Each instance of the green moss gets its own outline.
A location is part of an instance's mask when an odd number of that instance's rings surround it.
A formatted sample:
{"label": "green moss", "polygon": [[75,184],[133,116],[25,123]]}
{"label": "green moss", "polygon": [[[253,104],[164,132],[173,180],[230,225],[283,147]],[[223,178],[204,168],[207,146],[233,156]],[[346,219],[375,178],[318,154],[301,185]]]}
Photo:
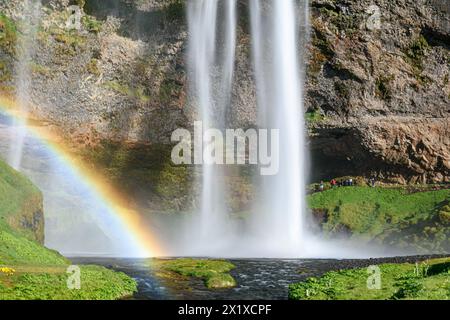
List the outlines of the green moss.
{"label": "green moss", "polygon": [[121,143],[116,143],[108,141],[103,141],[98,145],[89,149],[84,149],[81,156],[95,165],[97,169],[103,171],[104,175],[110,178],[113,184],[117,184],[124,193],[133,197],[136,188],[143,190],[149,190],[157,196],[161,211],[168,212],[179,212],[184,210],[186,206],[192,205],[187,196],[192,193],[193,171],[189,166],[179,165],[174,165],[171,160],[171,155],[172,145],[155,144],[151,145],[125,145]]}
{"label": "green moss", "polygon": [[392,88],[391,84],[393,80],[393,76],[383,76],[376,79],[376,96],[383,100],[389,101],[392,97]]}
{"label": "green moss", "polygon": [[6,53],[10,54],[14,54],[17,40],[17,28],[13,20],[9,18],[2,13],[0,13],[0,49]]}
{"label": "green moss", "polygon": [[0,83],[9,81],[12,79],[12,75],[10,69],[7,64],[6,62],[0,60]]}
{"label": "green moss", "polygon": [[[450,275],[447,270],[450,265],[450,258],[425,261],[419,265],[409,264],[383,264],[379,266],[381,273],[381,289],[369,289],[367,284],[370,274],[366,268],[329,272],[319,278],[310,278],[303,282],[295,284],[289,286],[289,298],[295,300],[386,300],[409,299],[432,300],[448,300],[450,297]],[[428,272],[435,267],[436,272]]]}
{"label": "green moss", "polygon": [[444,224],[449,225],[450,223],[450,204],[445,204],[447,205],[443,205],[439,211],[439,220]]}
{"label": "green moss", "polygon": [[234,279],[228,272],[235,268],[233,264],[229,262],[221,260],[193,259],[189,258],[182,258],[184,259],[168,260],[158,260],[157,263],[162,270],[173,272],[183,276],[200,278],[204,280],[205,286],[211,289],[235,287],[236,283]]}
{"label": "green moss", "polygon": [[86,37],[79,34],[77,30],[55,29],[51,30],[51,34],[56,42],[58,42],[60,45],[56,47],[56,56],[67,56],[71,57],[75,56],[79,52],[85,50],[86,46]]}
{"label": "green moss", "polygon": [[334,83],[334,87],[337,94],[340,97],[347,100],[350,98],[350,91],[345,82],[338,81]]}
{"label": "green moss", "polygon": [[[413,68],[413,74],[416,79],[419,86],[427,86],[431,82],[430,78],[422,74],[424,67],[423,62],[424,64],[424,59],[430,46],[424,36],[421,35],[411,43],[410,47],[405,50],[407,60]],[[418,90],[418,87],[415,89]]]}
{"label": "green moss", "polygon": [[146,94],[146,88],[142,86],[139,85],[138,87],[132,87],[126,84],[123,84],[118,81],[110,81],[105,83],[105,86],[123,95],[136,100],[142,103],[147,103],[150,101],[150,97]]}
{"label": "green moss", "polygon": [[163,103],[167,104],[176,99],[179,97],[182,90],[182,85],[177,82],[177,81],[169,79],[165,79],[162,83],[160,87],[159,94],[160,102]]}
{"label": "green moss", "polygon": [[440,221],[439,209],[450,197],[450,189],[434,191],[408,193],[406,189],[400,188],[341,187],[314,194],[308,197],[309,206],[313,209],[318,210],[327,214],[326,222],[322,226],[324,231],[331,236],[343,229],[349,230],[353,236],[384,244],[409,248],[423,252],[429,251],[448,252],[450,248],[449,238],[450,234],[450,228]]}
{"label": "green moss", "polygon": [[90,32],[96,33],[96,34],[101,32],[103,24],[102,21],[97,20],[96,18],[89,15],[84,15],[81,20],[82,23],[85,29]]}
{"label": "green moss", "polygon": [[50,76],[51,74],[50,68],[46,66],[36,63],[31,63],[30,68],[31,66],[31,71],[34,73],[39,74],[43,76]]}
{"label": "green moss", "polygon": [[423,68],[423,59],[425,56],[429,47],[429,45],[427,41],[423,35],[421,35],[411,43],[410,47],[406,50],[406,54],[410,63],[416,68],[420,70],[424,69]]}
{"label": "green moss", "polygon": [[86,67],[88,72],[98,77],[101,73],[98,66],[98,60],[93,58],[88,64]]}
{"label": "green moss", "polygon": [[166,20],[173,22],[176,21],[184,19],[185,15],[185,5],[184,1],[180,0],[174,0],[174,1],[168,4],[163,10]]}
{"label": "green moss", "polygon": [[324,115],[318,110],[311,110],[313,111],[308,111],[305,115],[306,120],[309,125],[317,124],[318,123],[322,122],[326,119]]}
{"label": "green moss", "polygon": [[323,18],[331,24],[329,27],[333,32],[337,34],[342,31],[346,32],[346,36],[352,36],[358,33],[362,20],[362,17],[359,15],[346,14],[340,11],[334,11],[329,9],[325,7],[321,7],[319,11],[320,13],[320,17]]}

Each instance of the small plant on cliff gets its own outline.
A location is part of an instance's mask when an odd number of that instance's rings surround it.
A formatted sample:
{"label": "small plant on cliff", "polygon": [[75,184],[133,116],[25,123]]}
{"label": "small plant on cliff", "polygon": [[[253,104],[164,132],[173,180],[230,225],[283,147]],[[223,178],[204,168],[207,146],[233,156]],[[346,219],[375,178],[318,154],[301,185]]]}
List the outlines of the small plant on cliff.
{"label": "small plant on cliff", "polygon": [[175,0],[164,8],[164,13],[166,17],[166,19],[173,22],[173,21],[180,20],[184,18],[185,6],[183,1],[179,0]]}
{"label": "small plant on cliff", "polygon": [[377,79],[376,80],[376,96],[380,98],[381,99],[388,101],[392,98],[392,94],[391,83],[393,79],[393,76],[383,76]]}
{"label": "small plant on cliff", "polygon": [[442,223],[450,225],[450,204],[447,204],[442,207],[439,212],[439,219]]}
{"label": "small plant on cliff", "polygon": [[429,47],[429,45],[427,41],[423,35],[421,35],[415,40],[411,43],[410,47],[406,50],[406,54],[412,66],[420,70],[424,69],[423,68],[423,59],[425,56]]}
{"label": "small plant on cliff", "polygon": [[82,18],[82,23],[86,30],[87,30],[90,32],[97,33],[101,32],[103,24],[102,21],[100,21],[91,16],[88,15],[84,15]]}
{"label": "small plant on cliff", "polygon": [[313,125],[321,122],[325,120],[326,119],[324,114],[319,110],[318,109],[314,109],[314,110],[309,111],[305,114],[305,118],[308,125]]}
{"label": "small plant on cliff", "polygon": [[14,54],[15,50],[15,46],[17,39],[17,29],[13,21],[6,16],[0,12],[0,49],[5,52],[9,54]]}

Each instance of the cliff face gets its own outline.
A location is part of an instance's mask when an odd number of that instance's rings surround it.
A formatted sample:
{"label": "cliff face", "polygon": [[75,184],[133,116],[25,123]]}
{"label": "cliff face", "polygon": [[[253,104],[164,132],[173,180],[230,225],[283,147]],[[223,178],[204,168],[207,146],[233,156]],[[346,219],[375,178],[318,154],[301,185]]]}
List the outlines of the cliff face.
{"label": "cliff face", "polygon": [[[368,0],[312,0],[311,5],[311,43],[307,48],[309,53],[305,95],[313,163],[313,178],[320,179],[341,175],[375,175],[384,180],[404,183],[450,181],[450,105],[449,60],[450,15],[447,0],[424,1],[402,0],[379,0],[374,3]],[[67,31],[64,26],[70,13],[64,9],[71,1],[43,1],[42,23],[32,64],[32,95],[34,115],[57,127],[77,145],[94,145],[103,140],[145,144],[168,144],[172,130],[179,127],[190,127],[195,112],[188,98],[186,55],[187,51],[187,28],[184,13],[185,1],[174,0],[122,1],[86,1],[81,31]],[[250,57],[251,48],[246,1],[241,1],[233,104],[229,113],[230,127],[252,127],[256,121],[255,92]],[[20,16],[20,1],[2,1],[0,6],[5,15],[15,20]],[[3,71],[13,68],[12,54],[2,45]],[[4,76],[1,87],[4,92],[9,90],[15,78]]]}
{"label": "cliff face", "polygon": [[450,12],[447,1],[376,1],[380,16],[380,24],[374,28],[373,22],[377,10],[368,11],[373,1],[313,1],[312,6],[312,43],[307,88],[308,111],[324,116],[311,125],[313,134],[311,141],[313,150],[317,158],[329,163],[337,163],[335,170],[342,174],[376,174],[385,179],[403,183],[412,182],[449,181],[450,167],[450,104],[449,61]]}

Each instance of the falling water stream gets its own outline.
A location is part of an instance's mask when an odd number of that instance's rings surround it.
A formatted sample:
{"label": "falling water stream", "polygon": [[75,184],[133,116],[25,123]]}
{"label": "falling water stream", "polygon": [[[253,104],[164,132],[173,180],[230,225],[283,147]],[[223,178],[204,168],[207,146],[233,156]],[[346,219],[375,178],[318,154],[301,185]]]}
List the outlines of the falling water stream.
{"label": "falling water stream", "polygon": [[[240,228],[233,228],[224,201],[227,191],[222,182],[223,172],[220,165],[203,164],[202,189],[200,215],[200,241],[201,245],[200,254],[230,255],[273,257],[296,257],[301,255],[303,214],[305,209],[305,141],[303,111],[303,85],[301,76],[304,71],[304,64],[299,60],[298,35],[299,22],[297,16],[299,10],[307,11],[306,1],[250,0],[251,33],[258,112],[258,126],[262,129],[279,129],[280,136],[279,155],[280,162],[278,174],[257,179],[261,192],[260,197],[255,203],[250,224],[245,231],[246,237],[242,236]],[[226,124],[224,116],[230,108],[232,102],[233,74],[235,62],[236,30],[236,1],[199,0],[189,2],[188,16],[190,37],[190,48],[189,63],[192,70],[191,85],[204,128],[215,128],[224,131]],[[303,20],[308,14],[304,14],[299,16]],[[207,136],[204,143],[210,142]],[[308,21],[299,21],[305,25]]]}
{"label": "falling water stream", "polygon": [[[231,92],[234,69],[236,33],[236,1],[202,0],[198,1],[189,1],[188,6],[190,45],[189,61],[191,70],[191,89],[193,98],[198,106],[199,113],[203,126],[203,130],[212,129],[224,129],[226,110],[231,100]],[[226,189],[221,178],[223,174],[221,167],[204,161],[203,166],[200,218],[197,223],[200,228],[198,243],[205,242],[213,243],[219,239],[227,238],[228,228],[228,222],[224,195]],[[204,142],[206,146],[211,142],[211,137],[204,137]],[[205,147],[206,154],[209,147]],[[217,43],[222,43],[221,47]]]}
{"label": "falling water stream", "polygon": [[[261,185],[262,193],[254,212],[252,222],[258,245],[255,249],[265,256],[281,256],[298,257],[301,253],[301,247],[304,243],[304,231],[302,227],[305,208],[305,156],[307,152],[305,146],[305,133],[303,111],[303,84],[301,80],[301,75],[304,71],[304,63],[299,59],[298,30],[299,23],[296,19],[299,1],[267,1],[251,0],[251,21],[253,45],[253,54],[257,91],[258,116],[259,128],[278,129],[280,134],[279,153],[279,172],[272,176],[262,176],[259,181]],[[303,4],[300,9],[307,10],[307,5]],[[272,153],[276,151],[272,146]]]}
{"label": "falling water stream", "polygon": [[[213,164],[205,160],[211,151],[212,136],[204,136],[199,143],[204,145],[204,157],[199,182],[201,193],[197,215],[189,223],[179,222],[183,226],[188,225],[186,233],[179,232],[179,225],[171,220],[164,232],[173,238],[184,244],[166,254],[201,256],[276,258],[289,258],[327,256],[342,256],[343,252],[330,254],[318,246],[319,241],[310,237],[304,227],[305,210],[306,158],[303,94],[304,59],[302,51],[307,37],[308,0],[248,0],[250,21],[251,55],[256,95],[258,129],[279,129],[279,172],[272,176],[259,176],[254,179],[259,194],[254,201],[250,216],[245,219],[232,219],[226,201],[230,191],[224,182],[225,166]],[[47,227],[46,231],[47,245],[69,254],[83,253],[120,255],[131,250],[128,245],[134,241],[122,241],[127,238],[117,220],[109,217],[110,209],[96,197],[95,193],[43,145],[39,145],[32,137],[27,137],[26,121],[11,124],[0,120],[0,136],[11,133],[8,146],[8,163],[28,175],[44,193]],[[238,9],[237,0],[196,0],[187,2],[189,37],[188,65],[191,103],[197,107],[203,130],[214,128],[222,133],[227,129],[227,118],[232,109],[235,78]],[[40,1],[26,0],[24,4],[24,19],[22,36],[17,49],[19,55],[16,70],[17,101],[25,115],[28,111],[30,100],[31,66],[41,8]],[[0,143],[0,152],[6,148]],[[268,144],[274,148],[272,140]],[[188,235],[188,239],[178,234]]]}
{"label": "falling water stream", "polygon": [[[16,99],[21,109],[20,112],[24,114],[28,112],[30,100],[31,70],[30,71],[34,51],[36,47],[36,37],[40,19],[41,5],[41,1],[25,0],[23,3],[23,14],[19,25],[21,34],[16,50],[18,57],[15,67]],[[16,120],[15,124],[18,129],[13,134],[11,138],[12,143],[9,152],[8,162],[14,169],[20,169],[22,158],[24,141],[26,134],[26,120]]]}

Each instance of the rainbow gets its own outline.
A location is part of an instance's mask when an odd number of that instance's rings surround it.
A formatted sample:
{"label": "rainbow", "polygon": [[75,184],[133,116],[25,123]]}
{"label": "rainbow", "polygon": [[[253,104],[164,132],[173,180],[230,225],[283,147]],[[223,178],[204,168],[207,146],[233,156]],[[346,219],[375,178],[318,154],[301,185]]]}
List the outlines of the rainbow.
{"label": "rainbow", "polygon": [[[107,208],[108,213],[119,222],[121,234],[126,235],[127,241],[130,242],[133,249],[131,253],[132,257],[149,257],[162,256],[163,253],[160,246],[149,230],[148,222],[144,223],[143,219],[136,208],[108,182],[106,178],[97,172],[93,171],[83,160],[74,157],[68,149],[64,147],[62,143],[54,142],[60,140],[57,135],[41,127],[27,126],[27,132],[44,144],[49,151],[53,154],[74,174],[89,187],[89,191],[102,206]],[[14,100],[4,96],[0,96],[0,111],[8,117],[27,123],[27,116],[20,113],[17,103]]]}

